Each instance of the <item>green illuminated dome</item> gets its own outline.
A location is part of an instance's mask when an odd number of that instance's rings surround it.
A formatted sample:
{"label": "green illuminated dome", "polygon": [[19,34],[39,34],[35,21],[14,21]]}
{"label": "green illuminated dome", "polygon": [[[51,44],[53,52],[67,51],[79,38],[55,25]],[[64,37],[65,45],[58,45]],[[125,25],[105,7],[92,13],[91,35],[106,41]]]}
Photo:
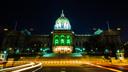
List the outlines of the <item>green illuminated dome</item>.
{"label": "green illuminated dome", "polygon": [[65,17],[63,11],[63,9],[61,15],[58,19],[57,19],[54,26],[54,30],[71,30],[71,26],[69,21],[68,18]]}

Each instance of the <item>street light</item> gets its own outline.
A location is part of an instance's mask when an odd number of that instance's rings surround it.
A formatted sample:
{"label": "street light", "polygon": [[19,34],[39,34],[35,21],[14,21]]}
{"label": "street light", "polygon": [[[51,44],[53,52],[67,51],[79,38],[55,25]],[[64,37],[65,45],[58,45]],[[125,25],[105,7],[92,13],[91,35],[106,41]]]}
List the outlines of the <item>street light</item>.
{"label": "street light", "polygon": [[8,31],[8,29],[6,28],[4,28],[4,31]]}
{"label": "street light", "polygon": [[117,28],[118,31],[122,30],[120,29],[122,28]]}

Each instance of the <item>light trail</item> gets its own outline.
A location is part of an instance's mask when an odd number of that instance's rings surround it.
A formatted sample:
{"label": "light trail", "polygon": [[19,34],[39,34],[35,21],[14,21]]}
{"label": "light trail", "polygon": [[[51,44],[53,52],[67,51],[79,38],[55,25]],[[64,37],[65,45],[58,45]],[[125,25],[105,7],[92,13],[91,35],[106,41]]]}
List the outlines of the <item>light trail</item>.
{"label": "light trail", "polygon": [[36,72],[42,68],[42,64],[41,67],[31,72]]}
{"label": "light trail", "polygon": [[92,66],[94,66],[100,68],[101,68],[113,71],[118,72],[123,72],[121,71],[116,69],[104,67],[99,65],[97,65],[90,63],[85,63]]}
{"label": "light trail", "polygon": [[40,64],[35,65],[25,68],[24,68],[17,70],[11,72],[19,72],[28,70],[32,69],[36,67],[42,66],[42,63],[38,63]]}
{"label": "light trail", "polygon": [[27,64],[14,67],[6,68],[0,70],[1,71],[9,71],[16,70],[17,69],[26,67],[34,65],[36,63],[30,62],[32,63]]}

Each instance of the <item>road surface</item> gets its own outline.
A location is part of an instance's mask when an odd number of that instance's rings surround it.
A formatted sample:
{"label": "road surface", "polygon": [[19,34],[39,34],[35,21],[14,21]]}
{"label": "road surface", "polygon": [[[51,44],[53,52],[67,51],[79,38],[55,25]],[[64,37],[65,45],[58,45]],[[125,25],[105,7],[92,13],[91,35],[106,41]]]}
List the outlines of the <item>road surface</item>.
{"label": "road surface", "polygon": [[57,67],[58,66],[54,67],[49,67],[51,66],[47,67],[43,67],[39,70],[37,71],[40,72],[115,72],[113,71],[112,71],[105,69],[100,68],[88,65],[85,65],[81,66],[78,67],[77,65],[77,67],[73,66],[75,67],[71,66],[67,67],[69,66],[59,66]]}

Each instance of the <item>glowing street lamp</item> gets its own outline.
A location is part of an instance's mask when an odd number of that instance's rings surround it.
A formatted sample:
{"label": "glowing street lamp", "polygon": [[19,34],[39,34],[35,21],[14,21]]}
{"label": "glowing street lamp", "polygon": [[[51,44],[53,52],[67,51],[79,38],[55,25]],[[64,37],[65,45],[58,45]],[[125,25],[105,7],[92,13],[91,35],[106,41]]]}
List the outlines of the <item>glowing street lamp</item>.
{"label": "glowing street lamp", "polygon": [[122,30],[120,29],[122,28],[117,28],[118,31]]}
{"label": "glowing street lamp", "polygon": [[4,31],[8,31],[8,29],[6,28],[4,28]]}

